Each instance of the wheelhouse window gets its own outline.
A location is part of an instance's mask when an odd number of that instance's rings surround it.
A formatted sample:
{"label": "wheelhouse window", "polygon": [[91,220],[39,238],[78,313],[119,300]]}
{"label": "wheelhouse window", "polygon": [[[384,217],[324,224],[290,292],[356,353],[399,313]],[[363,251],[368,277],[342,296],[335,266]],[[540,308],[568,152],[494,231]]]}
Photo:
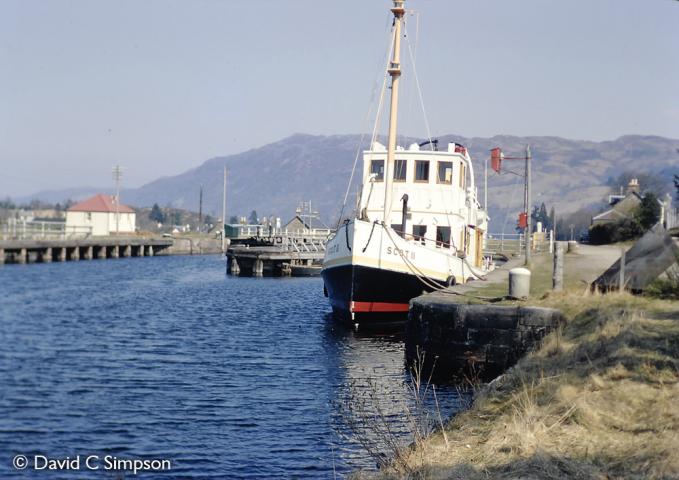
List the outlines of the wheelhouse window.
{"label": "wheelhouse window", "polygon": [[445,161],[438,161],[438,174],[437,183],[444,184],[452,184],[453,168],[453,163]]}
{"label": "wheelhouse window", "polygon": [[419,161],[415,161],[415,182],[429,182],[429,161],[421,161],[417,160]]}
{"label": "wheelhouse window", "polygon": [[420,241],[423,243],[425,242],[425,238],[427,229],[427,225],[413,225],[413,237],[415,241]]}
{"label": "wheelhouse window", "polygon": [[402,230],[402,224],[398,223],[400,224],[392,224],[390,225],[392,230],[393,230],[400,236],[404,238],[405,238],[404,233]]}
{"label": "wheelhouse window", "polygon": [[441,247],[442,246],[447,248],[450,247],[451,231],[451,227],[447,226],[438,226],[436,232],[436,240],[437,246]]}
{"label": "wheelhouse window", "polygon": [[383,181],[384,177],[384,160],[371,160],[370,171],[371,174],[376,174],[375,181]]}
{"label": "wheelhouse window", "polygon": [[459,184],[460,188],[464,189],[465,187],[465,179],[466,181],[465,172],[465,167],[464,163],[461,163],[460,166],[460,173]]}
{"label": "wheelhouse window", "polygon": [[394,174],[393,179],[397,182],[406,182],[407,160],[400,160],[396,159],[394,165]]}

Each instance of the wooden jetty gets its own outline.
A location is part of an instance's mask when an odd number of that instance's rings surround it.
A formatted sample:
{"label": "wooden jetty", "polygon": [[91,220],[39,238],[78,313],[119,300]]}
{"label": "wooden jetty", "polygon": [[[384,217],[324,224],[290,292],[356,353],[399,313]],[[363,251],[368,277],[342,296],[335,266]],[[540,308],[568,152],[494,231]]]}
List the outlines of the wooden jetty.
{"label": "wooden jetty", "polygon": [[250,242],[231,246],[227,252],[227,273],[236,276],[290,276],[294,274],[295,267],[311,267],[306,269],[307,275],[314,270],[312,267],[321,265],[325,252],[325,236],[311,235],[306,235],[297,236],[290,235],[286,236],[262,237],[253,238]]}
{"label": "wooden jetty", "polygon": [[71,261],[128,257],[135,257],[152,256],[161,253],[173,245],[173,240],[169,238],[118,237],[87,237],[89,238],[66,239],[12,240],[0,240],[0,264],[9,263],[17,263],[21,264],[38,262],[45,263],[56,261]]}

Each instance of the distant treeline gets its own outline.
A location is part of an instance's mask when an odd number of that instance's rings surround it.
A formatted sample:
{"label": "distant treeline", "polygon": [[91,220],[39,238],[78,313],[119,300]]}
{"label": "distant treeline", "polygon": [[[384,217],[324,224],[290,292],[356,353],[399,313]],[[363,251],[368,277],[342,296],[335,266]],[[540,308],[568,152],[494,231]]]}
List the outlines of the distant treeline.
{"label": "distant treeline", "polygon": [[27,203],[15,203],[10,197],[6,197],[4,200],[0,200],[0,209],[15,210],[19,209],[28,210],[50,210],[64,211],[76,203],[73,199],[68,199],[62,202],[52,203],[39,200],[32,200]]}

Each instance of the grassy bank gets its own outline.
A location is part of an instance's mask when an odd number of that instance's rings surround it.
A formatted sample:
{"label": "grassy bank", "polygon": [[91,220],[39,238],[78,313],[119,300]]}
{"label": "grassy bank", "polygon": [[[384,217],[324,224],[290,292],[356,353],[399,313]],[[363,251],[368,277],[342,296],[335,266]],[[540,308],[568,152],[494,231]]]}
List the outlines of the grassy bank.
{"label": "grassy bank", "polygon": [[600,479],[617,478],[679,478],[679,303],[636,297],[627,294],[591,295],[578,288],[563,294],[544,296],[531,304],[560,308],[569,320],[562,329],[547,337],[542,347],[524,358],[502,378],[480,391],[471,409],[459,415],[445,426],[445,436],[440,432],[419,443],[398,467],[375,475],[359,474],[359,478],[412,478],[455,479],[520,478],[559,479],[564,478]]}

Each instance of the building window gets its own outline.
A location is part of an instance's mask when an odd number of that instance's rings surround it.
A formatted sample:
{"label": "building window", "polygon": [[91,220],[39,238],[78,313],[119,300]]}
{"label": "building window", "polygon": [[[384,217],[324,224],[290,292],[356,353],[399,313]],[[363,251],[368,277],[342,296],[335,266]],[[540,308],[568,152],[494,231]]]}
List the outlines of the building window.
{"label": "building window", "polygon": [[394,174],[393,179],[397,182],[406,182],[407,160],[400,160],[396,159],[394,166]]}
{"label": "building window", "polygon": [[427,225],[413,225],[413,236],[414,240],[419,241],[421,241],[424,245],[425,241],[425,238],[427,229]]}
{"label": "building window", "polygon": [[451,231],[451,227],[447,226],[444,227],[438,226],[436,232],[436,238],[437,246],[442,246],[448,248],[450,247]]}
{"label": "building window", "polygon": [[429,182],[429,161],[415,161],[415,181],[420,182]]}
{"label": "building window", "polygon": [[465,187],[465,167],[464,163],[461,163],[460,166],[460,175],[459,184],[460,188],[464,189]]}
{"label": "building window", "polygon": [[383,181],[384,177],[384,160],[372,160],[371,163],[370,174],[376,174],[375,181]]}
{"label": "building window", "polygon": [[442,161],[438,161],[438,176],[437,183],[446,184],[452,184],[453,166],[453,162]]}
{"label": "building window", "polygon": [[91,221],[92,217],[92,216],[91,212],[86,212],[85,215],[87,221]]}

